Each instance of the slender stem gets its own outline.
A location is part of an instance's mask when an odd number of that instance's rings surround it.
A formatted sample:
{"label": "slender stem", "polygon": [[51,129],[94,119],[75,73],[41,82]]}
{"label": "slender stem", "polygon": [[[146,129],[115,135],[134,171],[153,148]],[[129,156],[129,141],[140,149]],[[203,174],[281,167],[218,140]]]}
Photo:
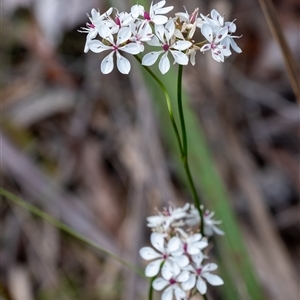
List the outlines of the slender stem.
{"label": "slender stem", "polygon": [[137,55],[134,56],[145,69],[153,78],[159,85],[161,88],[164,94],[167,105],[169,116],[175,133],[180,150],[181,155],[183,152],[183,150],[180,136],[178,128],[176,124],[176,123],[172,109],[171,104],[170,98],[166,88],[159,78],[146,66],[142,65],[141,60]]}
{"label": "slender stem", "polygon": [[188,162],[188,149],[186,129],[185,122],[184,113],[182,105],[182,80],[183,66],[179,65],[178,71],[177,90],[177,101],[180,120],[181,129],[182,133],[182,148],[183,150],[181,159],[184,166],[185,172],[187,176],[189,185],[191,190],[194,202],[195,205],[199,213],[200,217],[200,231],[203,236],[204,234],[204,229],[203,212],[202,212],[200,199],[196,189],[195,186],[190,170]]}
{"label": "slender stem", "polygon": [[41,210],[35,206],[23,200],[12,193],[0,187],[0,194],[9,200],[21,206],[29,211],[34,214],[42,218],[58,228],[63,231],[95,249],[105,254],[118,261],[142,277],[145,277],[143,271],[130,264],[104,248],[103,248],[97,244],[76,231],[67,225],[61,222],[55,218]]}
{"label": "slender stem", "polygon": [[153,298],[153,289],[152,284],[156,277],[157,276],[153,277],[152,276],[150,283],[149,291],[148,296],[148,300],[152,300]]}
{"label": "slender stem", "polygon": [[204,236],[204,227],[203,216],[203,212],[201,208],[201,203],[196,189],[195,186],[190,170],[188,162],[188,161],[187,157],[183,162],[184,167],[186,175],[187,175],[188,181],[192,194],[194,202],[195,205],[199,213],[200,219],[201,220],[200,225],[200,231],[203,236]]}
{"label": "slender stem", "polygon": [[182,104],[182,80],[183,66],[181,65],[179,65],[178,71],[177,90],[177,98],[178,108],[180,120],[181,129],[182,137],[182,141],[183,155],[186,156],[187,156],[187,138],[186,131],[185,122]]}

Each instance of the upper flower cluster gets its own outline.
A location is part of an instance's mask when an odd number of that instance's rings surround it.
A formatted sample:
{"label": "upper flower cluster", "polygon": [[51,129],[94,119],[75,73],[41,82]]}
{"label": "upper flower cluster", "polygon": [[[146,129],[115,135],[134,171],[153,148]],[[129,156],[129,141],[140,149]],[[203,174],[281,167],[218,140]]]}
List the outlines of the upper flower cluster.
{"label": "upper flower cluster", "polygon": [[[147,218],[148,223],[148,227],[152,228],[153,232],[150,237],[152,247],[144,247],[140,250],[140,254],[143,259],[152,261],[147,266],[144,274],[148,277],[156,277],[153,281],[152,286],[155,290],[162,291],[161,300],[173,299],[173,295],[177,299],[190,299],[187,297],[197,291],[202,294],[205,294],[207,290],[207,283],[217,286],[223,284],[223,280],[218,276],[210,272],[217,270],[217,265],[214,263],[203,263],[209,257],[203,253],[204,249],[209,245],[208,238],[201,235],[198,231],[200,221],[198,212],[193,205],[187,204],[185,206],[177,208],[170,206],[165,208],[156,215]],[[210,236],[214,234],[225,234],[216,225],[221,222],[211,219],[215,213],[207,211],[203,214],[204,227],[206,236]]]}
{"label": "upper flower cluster", "polygon": [[[159,64],[159,68],[162,74],[165,74],[170,68],[169,54],[174,59],[174,63],[185,65],[190,61],[192,65],[195,65],[195,56],[197,51],[205,52],[210,50],[214,59],[219,62],[223,62],[225,58],[231,55],[231,49],[239,53],[241,52],[234,39],[239,37],[233,35],[236,30],[236,26],[234,22],[224,22],[224,17],[219,14],[215,9],[211,11],[210,17],[199,14],[198,7],[191,15],[187,12],[178,12],[172,17],[167,17],[166,14],[173,10],[173,6],[165,6],[167,1],[163,0],[155,4],[151,3],[149,10],[138,4],[132,6],[130,12],[120,12],[116,9],[110,8],[103,14],[93,8],[90,15],[88,15],[89,23],[79,31],[87,34],[84,52],[90,51],[97,53],[105,51],[111,51],[103,60],[101,64],[101,73],[108,74],[114,69],[114,53],[116,56],[117,68],[121,73],[126,74],[130,73],[131,66],[129,60],[122,55],[123,52],[135,55],[145,51],[145,44],[161,48],[157,51],[153,51],[146,54],[142,60],[142,64],[146,66],[152,66],[160,56]],[[193,38],[198,27],[206,40],[195,42]]]}

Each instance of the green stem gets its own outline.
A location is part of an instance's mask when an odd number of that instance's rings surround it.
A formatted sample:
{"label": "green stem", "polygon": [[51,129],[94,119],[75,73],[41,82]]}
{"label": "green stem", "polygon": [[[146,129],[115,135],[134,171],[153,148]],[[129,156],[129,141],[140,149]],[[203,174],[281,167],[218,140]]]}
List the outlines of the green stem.
{"label": "green stem", "polygon": [[84,243],[101,252],[102,253],[107,255],[124,265],[142,277],[145,277],[143,271],[120,258],[114,254],[104,248],[103,248],[94,242],[77,232],[67,225],[61,222],[50,215],[41,210],[35,206],[26,202],[12,193],[0,187],[0,194],[9,200],[21,206],[29,211],[34,214],[42,218],[58,228],[62,231],[74,237]]}
{"label": "green stem", "polygon": [[182,144],[183,154],[186,158],[187,156],[187,139],[185,123],[184,114],[182,104],[182,80],[183,66],[181,65],[179,65],[178,71],[177,90],[177,98],[178,108],[180,120],[181,129],[182,137]]}
{"label": "green stem", "polygon": [[156,277],[157,276],[155,276],[151,278],[149,290],[148,296],[148,300],[152,300],[153,298],[153,289],[152,284]]}
{"label": "green stem", "polygon": [[203,212],[202,212],[200,199],[195,186],[190,170],[188,162],[188,149],[186,129],[185,123],[184,112],[182,104],[182,80],[183,66],[179,65],[178,71],[177,90],[177,101],[180,120],[181,129],[182,133],[182,148],[183,150],[181,158],[188,181],[192,194],[194,202],[195,205],[199,213],[200,217],[200,231],[203,236],[204,234],[204,225]]}
{"label": "green stem", "polygon": [[171,105],[171,103],[169,95],[166,88],[159,78],[146,66],[142,65],[142,63],[141,59],[137,56],[136,55],[134,56],[144,68],[153,78],[158,84],[162,90],[164,94],[167,105],[169,116],[175,133],[180,150],[181,156],[183,152],[183,150],[181,140],[178,128],[176,124],[176,123]]}

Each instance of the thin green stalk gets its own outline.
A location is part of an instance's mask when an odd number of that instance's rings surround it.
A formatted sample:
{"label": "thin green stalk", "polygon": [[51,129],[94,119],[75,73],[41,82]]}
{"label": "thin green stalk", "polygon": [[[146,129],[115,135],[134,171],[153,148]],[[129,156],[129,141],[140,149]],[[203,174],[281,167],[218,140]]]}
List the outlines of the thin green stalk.
{"label": "thin green stalk", "polygon": [[153,78],[159,85],[161,88],[164,94],[167,105],[168,111],[173,128],[175,133],[180,150],[181,155],[183,154],[183,150],[180,136],[178,128],[176,124],[176,123],[171,105],[171,103],[169,95],[166,88],[159,78],[146,66],[142,65],[142,63],[141,59],[137,56],[136,55],[134,56],[144,68]]}
{"label": "thin green stalk", "polygon": [[154,290],[152,286],[153,281],[155,280],[156,276],[155,276],[151,278],[149,290],[148,296],[148,300],[152,300],[153,298],[153,290]]}
{"label": "thin green stalk", "polygon": [[200,223],[200,231],[202,235],[204,235],[204,231],[203,212],[202,212],[200,199],[196,189],[195,186],[190,170],[188,162],[188,147],[186,129],[185,123],[184,112],[182,104],[182,80],[183,66],[179,65],[178,71],[177,90],[177,101],[180,120],[181,129],[182,133],[182,143],[183,151],[181,159],[184,166],[185,171],[192,194],[194,202],[195,205],[199,213],[201,222]]}
{"label": "thin green stalk", "polygon": [[186,158],[187,156],[187,137],[185,123],[184,114],[182,104],[182,80],[183,66],[181,65],[179,65],[178,70],[177,89],[177,101],[179,114],[180,120],[181,129],[182,135],[182,142],[183,154]]}
{"label": "thin green stalk", "polygon": [[127,262],[117,256],[106,249],[100,246],[94,242],[77,232],[67,225],[61,222],[50,215],[41,210],[35,206],[23,200],[5,189],[0,187],[0,194],[9,200],[19,205],[36,215],[47,221],[58,228],[62,231],[70,235],[84,243],[99,251],[104,254],[109,256],[122,264],[136,273],[142,277],[145,277],[143,270],[139,269]]}
{"label": "thin green stalk", "polygon": [[203,237],[204,235],[204,229],[203,214],[202,210],[200,206],[201,206],[200,200],[192,177],[188,163],[188,159],[186,158],[183,162],[184,168],[192,194],[195,205],[199,213],[201,222],[200,223],[200,231],[202,235]]}

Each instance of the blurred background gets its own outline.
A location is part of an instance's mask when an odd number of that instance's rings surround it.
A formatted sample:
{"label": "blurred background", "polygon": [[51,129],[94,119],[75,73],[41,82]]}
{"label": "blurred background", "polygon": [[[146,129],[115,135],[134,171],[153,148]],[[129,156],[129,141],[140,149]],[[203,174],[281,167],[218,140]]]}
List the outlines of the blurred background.
{"label": "blurred background", "polygon": [[[179,153],[169,121],[163,96],[155,82],[144,74],[136,61],[131,58],[132,68],[129,76],[121,75],[116,69],[109,75],[101,74],[99,66],[105,54],[83,53],[86,35],[76,31],[88,21],[86,14],[98,7],[102,13],[111,6],[130,12],[131,1],[71,0],[3,0],[1,10],[1,186],[52,215],[86,237],[132,264],[143,268],[144,264],[138,254],[138,250],[149,243],[149,230],[146,226],[145,218],[169,203],[181,205],[192,200],[181,169]],[[183,11],[183,3],[191,13],[197,6],[205,16],[215,7],[228,20],[236,19],[237,35],[243,35],[237,42],[243,51],[240,55],[233,54],[223,65],[213,61],[209,54],[198,53],[195,67],[187,66],[184,70],[185,101],[192,170],[199,191],[208,209],[216,210],[216,219],[223,219],[220,228],[226,231],[226,236],[215,240],[211,255],[222,265],[219,272],[226,282],[225,287],[210,288],[209,299],[257,299],[248,291],[247,274],[253,273],[262,295],[261,299],[274,300],[295,300],[299,294],[300,240],[299,211],[299,109],[286,72],[282,55],[271,34],[258,2],[253,0],[201,1],[191,0],[186,3],[168,0],[167,5],[175,5],[174,12]],[[108,300],[146,299],[148,282],[109,257],[97,252],[38,217],[2,198],[1,203],[1,267],[0,299],[26,300],[67,299],[104,299]],[[299,25],[300,5],[297,0],[275,0],[274,3],[282,29],[298,65],[300,49]],[[174,70],[161,78],[175,95],[176,73],[177,65]],[[239,269],[248,259],[247,268]]]}

